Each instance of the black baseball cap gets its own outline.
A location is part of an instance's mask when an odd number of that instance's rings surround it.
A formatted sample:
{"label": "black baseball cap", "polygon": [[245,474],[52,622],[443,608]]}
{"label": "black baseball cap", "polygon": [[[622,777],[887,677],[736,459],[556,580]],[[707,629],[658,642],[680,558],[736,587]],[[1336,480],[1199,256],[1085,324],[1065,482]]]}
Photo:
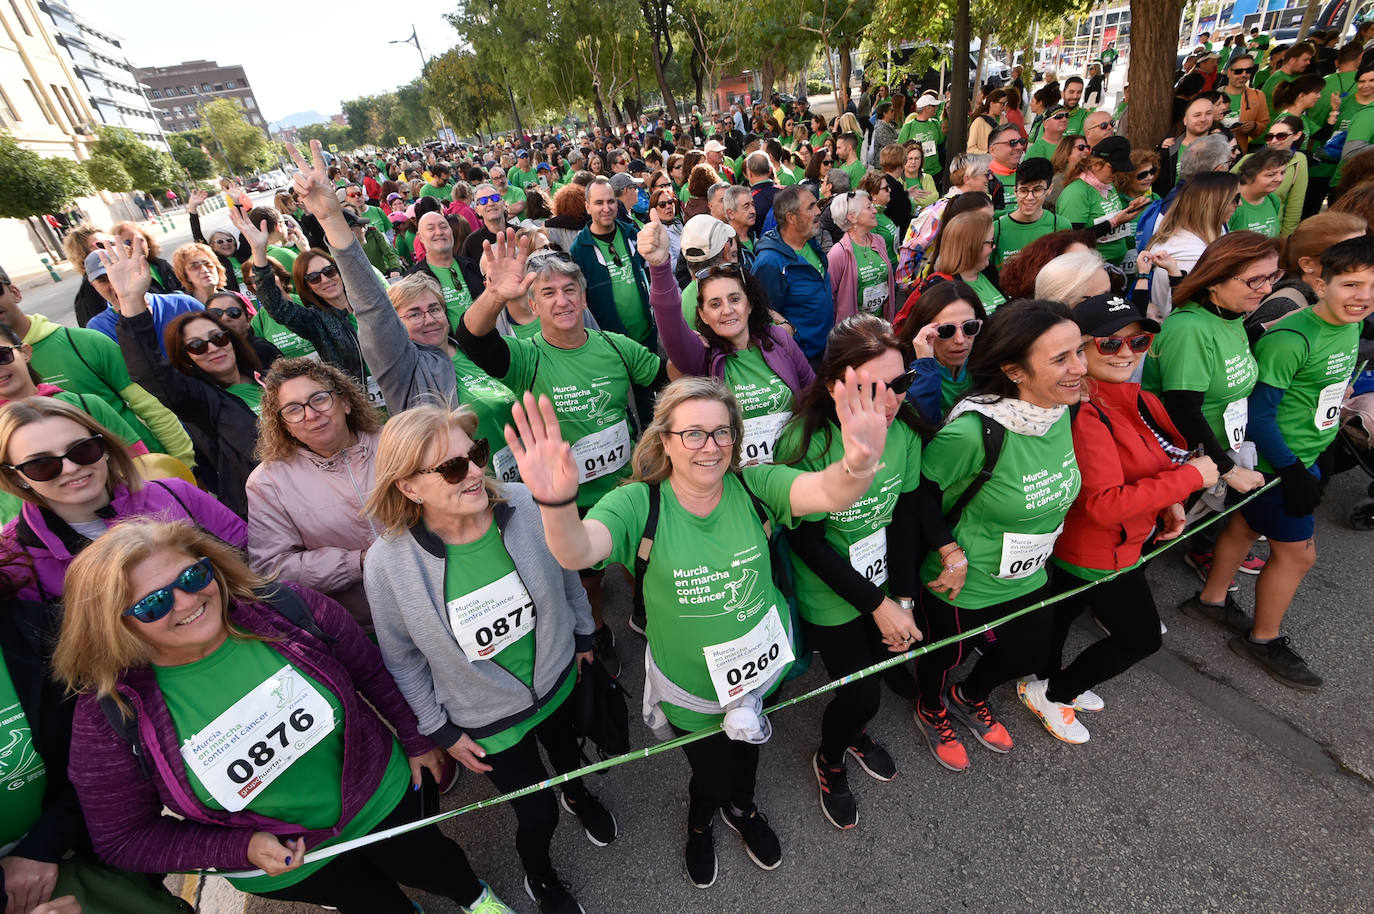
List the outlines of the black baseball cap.
{"label": "black baseball cap", "polygon": [[1096,337],[1106,337],[1133,323],[1140,323],[1144,330],[1151,333],[1159,333],[1160,324],[1142,315],[1130,301],[1115,293],[1108,293],[1087,298],[1072,309],[1072,317],[1084,334]]}
{"label": "black baseball cap", "polygon": [[1092,148],[1092,156],[1106,160],[1110,164],[1114,172],[1128,172],[1133,171],[1134,167],[1131,162],[1131,144],[1125,137],[1114,136],[1104,139]]}

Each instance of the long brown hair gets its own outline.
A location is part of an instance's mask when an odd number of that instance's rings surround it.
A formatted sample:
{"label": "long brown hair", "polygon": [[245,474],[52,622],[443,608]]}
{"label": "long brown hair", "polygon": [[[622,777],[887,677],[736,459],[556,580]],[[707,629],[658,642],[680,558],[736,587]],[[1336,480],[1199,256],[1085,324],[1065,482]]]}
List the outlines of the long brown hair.
{"label": "long brown hair", "polygon": [[140,489],[142,484],[130,454],[120,438],[87,413],[75,406],[47,396],[35,396],[11,401],[0,408],[0,489],[27,502],[46,507],[42,498],[24,482],[22,475],[8,466],[12,459],[8,452],[13,433],[26,426],[50,418],[65,418],[84,428],[92,435],[101,435],[106,445],[108,470],[106,485],[106,492],[111,494],[118,485],[133,491]]}
{"label": "long brown hair", "polygon": [[[332,310],[331,306],[318,296],[310,284],[305,278],[307,272],[306,265],[315,256],[326,260],[337,268],[337,260],[327,251],[314,247],[300,253],[295,260],[291,271],[294,288],[302,304],[322,310]],[[342,286],[342,275],[340,274],[339,281]]]}
{"label": "long brown hair", "polygon": [[1176,307],[1189,302],[1207,303],[1211,301],[1209,287],[1234,278],[1251,263],[1267,257],[1281,258],[1281,241],[1250,231],[1236,231],[1227,234],[1208,245],[1194,267],[1174,289],[1173,300]]}

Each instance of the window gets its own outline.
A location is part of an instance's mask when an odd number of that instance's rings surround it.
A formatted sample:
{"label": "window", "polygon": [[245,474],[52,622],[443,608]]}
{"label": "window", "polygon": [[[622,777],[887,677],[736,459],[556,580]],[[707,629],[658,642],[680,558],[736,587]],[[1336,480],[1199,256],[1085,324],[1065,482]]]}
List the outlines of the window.
{"label": "window", "polygon": [[163,96],[162,91],[156,89],[151,91],[151,97],[157,99],[161,99]]}
{"label": "window", "polygon": [[201,86],[201,91],[208,92],[212,91],[210,83],[203,83]]}
{"label": "window", "polygon": [[13,123],[17,122],[19,118],[10,99],[4,89],[0,87],[0,114],[4,115],[8,122]]}
{"label": "window", "polygon": [[256,108],[255,100],[251,97],[244,100],[244,106],[247,108],[252,109]]}
{"label": "window", "polygon": [[189,94],[184,86],[178,85],[175,90],[175,94],[179,96]]}
{"label": "window", "polygon": [[55,84],[50,84],[53,96],[69,123],[75,125],[78,120],[71,109],[67,106],[58,88]]}
{"label": "window", "polygon": [[225,85],[226,89],[232,90],[236,88],[236,81],[232,80],[228,80]]}
{"label": "window", "polygon": [[48,106],[44,102],[35,85],[30,80],[26,79],[24,81],[41,113],[44,115],[49,124],[57,124]]}
{"label": "window", "polygon": [[16,19],[22,27],[24,34],[32,38],[33,34],[21,13],[18,5],[17,0],[10,0],[10,4]]}
{"label": "window", "polygon": [[66,86],[63,86],[61,90],[73,114],[73,124],[80,122],[82,119],[79,114],[80,108],[75,102],[70,92]]}
{"label": "window", "polygon": [[214,83],[214,91],[223,91],[225,87],[223,83]]}

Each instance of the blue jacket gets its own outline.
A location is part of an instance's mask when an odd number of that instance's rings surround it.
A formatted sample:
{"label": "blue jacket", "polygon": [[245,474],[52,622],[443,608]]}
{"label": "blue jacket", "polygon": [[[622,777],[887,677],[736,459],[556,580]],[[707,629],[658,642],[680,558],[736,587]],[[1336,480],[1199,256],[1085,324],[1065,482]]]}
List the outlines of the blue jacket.
{"label": "blue jacket", "polygon": [[[148,312],[152,315],[154,327],[158,343],[163,355],[166,356],[164,331],[167,325],[175,318],[183,313],[203,310],[201,303],[189,295],[178,292],[165,294],[148,293],[146,297]],[[120,317],[119,312],[107,304],[105,310],[91,318],[86,327],[102,333],[118,343],[117,327]]]}
{"label": "blue jacket", "polygon": [[[578,234],[572,244],[569,254],[582,271],[587,283],[587,306],[601,329],[630,336],[616,308],[610,274],[592,235],[589,222]],[[636,284],[639,290],[649,328],[648,338],[641,341],[650,351],[657,351],[658,343],[653,314],[649,304],[649,284],[644,261],[634,244],[639,229],[631,222],[616,219],[617,231],[623,234],[630,257]]]}
{"label": "blue jacket", "polygon": [[827,258],[814,238],[808,242],[822,266],[822,271],[818,271],[787,243],[783,241],[776,230],[771,230],[756,244],[753,271],[766,292],[770,306],[796,327],[795,340],[809,359],[816,360],[824,351],[828,335],[834,323],[834,306],[830,282],[827,276]]}

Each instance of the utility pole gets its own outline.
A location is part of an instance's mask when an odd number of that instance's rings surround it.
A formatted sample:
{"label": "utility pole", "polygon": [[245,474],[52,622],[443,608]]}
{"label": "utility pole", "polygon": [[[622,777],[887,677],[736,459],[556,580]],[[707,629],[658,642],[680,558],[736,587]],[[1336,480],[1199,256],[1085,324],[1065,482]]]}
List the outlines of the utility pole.
{"label": "utility pole", "polygon": [[[421,56],[422,64],[421,78],[427,81],[428,60],[419,43],[416,28],[412,23],[412,34],[408,39],[392,40],[387,43],[400,43],[413,44]],[[439,139],[443,139],[442,134],[446,127],[443,120],[442,111],[438,112],[439,118],[435,119],[435,109],[431,109],[431,118],[438,120],[440,135]]]}

